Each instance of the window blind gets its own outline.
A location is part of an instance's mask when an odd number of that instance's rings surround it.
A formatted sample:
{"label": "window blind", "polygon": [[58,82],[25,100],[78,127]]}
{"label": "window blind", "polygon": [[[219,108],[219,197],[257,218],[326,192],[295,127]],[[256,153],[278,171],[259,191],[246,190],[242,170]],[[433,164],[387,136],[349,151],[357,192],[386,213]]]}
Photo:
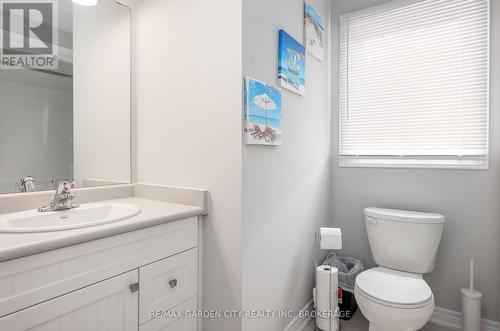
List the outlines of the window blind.
{"label": "window blind", "polygon": [[488,150],[489,14],[489,0],[414,0],[410,1],[398,1],[342,16],[340,20],[340,75],[339,79],[340,139],[340,155],[355,157],[420,157],[424,159],[487,158]]}

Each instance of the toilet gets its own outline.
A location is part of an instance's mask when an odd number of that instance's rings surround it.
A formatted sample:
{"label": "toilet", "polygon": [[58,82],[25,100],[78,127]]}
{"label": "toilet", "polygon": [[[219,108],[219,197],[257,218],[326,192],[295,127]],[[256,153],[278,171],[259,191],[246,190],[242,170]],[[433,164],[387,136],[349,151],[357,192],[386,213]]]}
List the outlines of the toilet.
{"label": "toilet", "polygon": [[367,270],[358,275],[356,279],[354,292],[356,300],[361,311],[369,322],[369,331],[410,331],[422,329],[429,320],[435,308],[434,299],[431,289],[425,281],[422,275],[434,269],[436,255],[444,227],[445,217],[438,214],[376,208],[366,208],[364,212],[366,228],[373,258],[378,267]]}

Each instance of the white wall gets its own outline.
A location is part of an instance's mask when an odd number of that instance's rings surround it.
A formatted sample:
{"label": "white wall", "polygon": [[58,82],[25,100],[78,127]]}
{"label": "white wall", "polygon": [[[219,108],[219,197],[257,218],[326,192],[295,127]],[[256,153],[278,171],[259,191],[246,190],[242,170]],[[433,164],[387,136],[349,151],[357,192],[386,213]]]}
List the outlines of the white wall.
{"label": "white wall", "polygon": [[[283,104],[282,120],[283,136],[283,145],[278,147],[244,145],[243,150],[243,308],[247,310],[300,310],[312,298],[314,255],[314,232],[330,222],[330,158],[329,55],[322,63],[307,53],[306,68],[306,96],[300,96],[287,90],[282,90]],[[303,0],[245,0],[243,8],[243,62],[244,74],[272,85],[277,85],[278,29],[283,28],[296,39],[303,43]],[[291,321],[283,318],[244,319],[243,330],[280,331]],[[329,25],[330,0],[315,0],[311,1]]]}
{"label": "white wall", "polygon": [[[137,181],[142,182],[206,188],[210,190],[211,208],[209,215],[204,221],[203,309],[239,309],[241,302],[241,115],[242,86],[241,55],[241,1],[231,0],[208,1],[202,0],[145,0],[137,4],[135,15],[136,55],[135,64],[136,80],[137,152]],[[238,319],[205,319],[203,331],[240,330],[242,322]]]}
{"label": "white wall", "polygon": [[131,108],[131,14],[129,9],[111,0],[100,0],[97,6],[89,7],[78,5],[73,5],[73,40],[74,50],[73,54],[74,90],[74,169],[76,186],[82,186],[87,179],[107,182],[118,182],[127,183],[131,181],[131,134],[130,130]]}
{"label": "white wall", "polygon": [[499,217],[500,213],[500,163],[500,115],[497,110],[500,105],[500,97],[497,92],[500,87],[500,2],[492,1],[491,51],[490,146],[491,161],[489,170],[428,170],[357,168],[338,168],[338,63],[339,15],[385,2],[381,0],[333,0],[332,17],[334,22],[332,38],[332,148],[334,157],[332,166],[332,207],[334,224],[342,227],[344,236],[344,253],[360,257],[373,266],[372,260],[363,222],[363,209],[368,206],[373,206],[443,213],[448,218],[438,255],[435,271],[425,276],[433,290],[437,306],[460,311],[460,289],[468,285],[468,260],[474,257],[476,264],[478,289],[483,293],[483,317],[494,320],[498,320],[500,241]]}

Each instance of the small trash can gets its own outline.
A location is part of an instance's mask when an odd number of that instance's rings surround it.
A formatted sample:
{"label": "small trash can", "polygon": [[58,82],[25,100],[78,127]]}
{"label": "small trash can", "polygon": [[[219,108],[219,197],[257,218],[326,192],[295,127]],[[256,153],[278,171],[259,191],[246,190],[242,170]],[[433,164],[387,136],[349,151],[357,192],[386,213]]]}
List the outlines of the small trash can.
{"label": "small trash can", "polygon": [[323,264],[335,266],[338,270],[338,283],[339,287],[338,292],[338,296],[339,318],[343,320],[349,320],[353,316],[357,309],[357,304],[354,295],[355,278],[365,269],[362,261],[353,257],[345,256],[330,256]]}

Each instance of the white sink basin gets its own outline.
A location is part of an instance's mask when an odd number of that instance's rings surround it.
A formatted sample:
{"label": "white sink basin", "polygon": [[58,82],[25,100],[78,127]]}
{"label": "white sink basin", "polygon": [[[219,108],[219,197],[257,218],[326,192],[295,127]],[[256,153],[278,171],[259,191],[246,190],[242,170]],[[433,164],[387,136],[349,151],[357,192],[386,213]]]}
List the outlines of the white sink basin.
{"label": "white sink basin", "polygon": [[49,212],[40,212],[32,210],[0,215],[0,233],[19,233],[42,232],[48,232],[65,230],[95,226],[124,220],[133,217],[141,212],[140,207],[130,204],[112,203],[108,204],[102,203],[90,203],[83,204],[78,208],[68,210]]}

